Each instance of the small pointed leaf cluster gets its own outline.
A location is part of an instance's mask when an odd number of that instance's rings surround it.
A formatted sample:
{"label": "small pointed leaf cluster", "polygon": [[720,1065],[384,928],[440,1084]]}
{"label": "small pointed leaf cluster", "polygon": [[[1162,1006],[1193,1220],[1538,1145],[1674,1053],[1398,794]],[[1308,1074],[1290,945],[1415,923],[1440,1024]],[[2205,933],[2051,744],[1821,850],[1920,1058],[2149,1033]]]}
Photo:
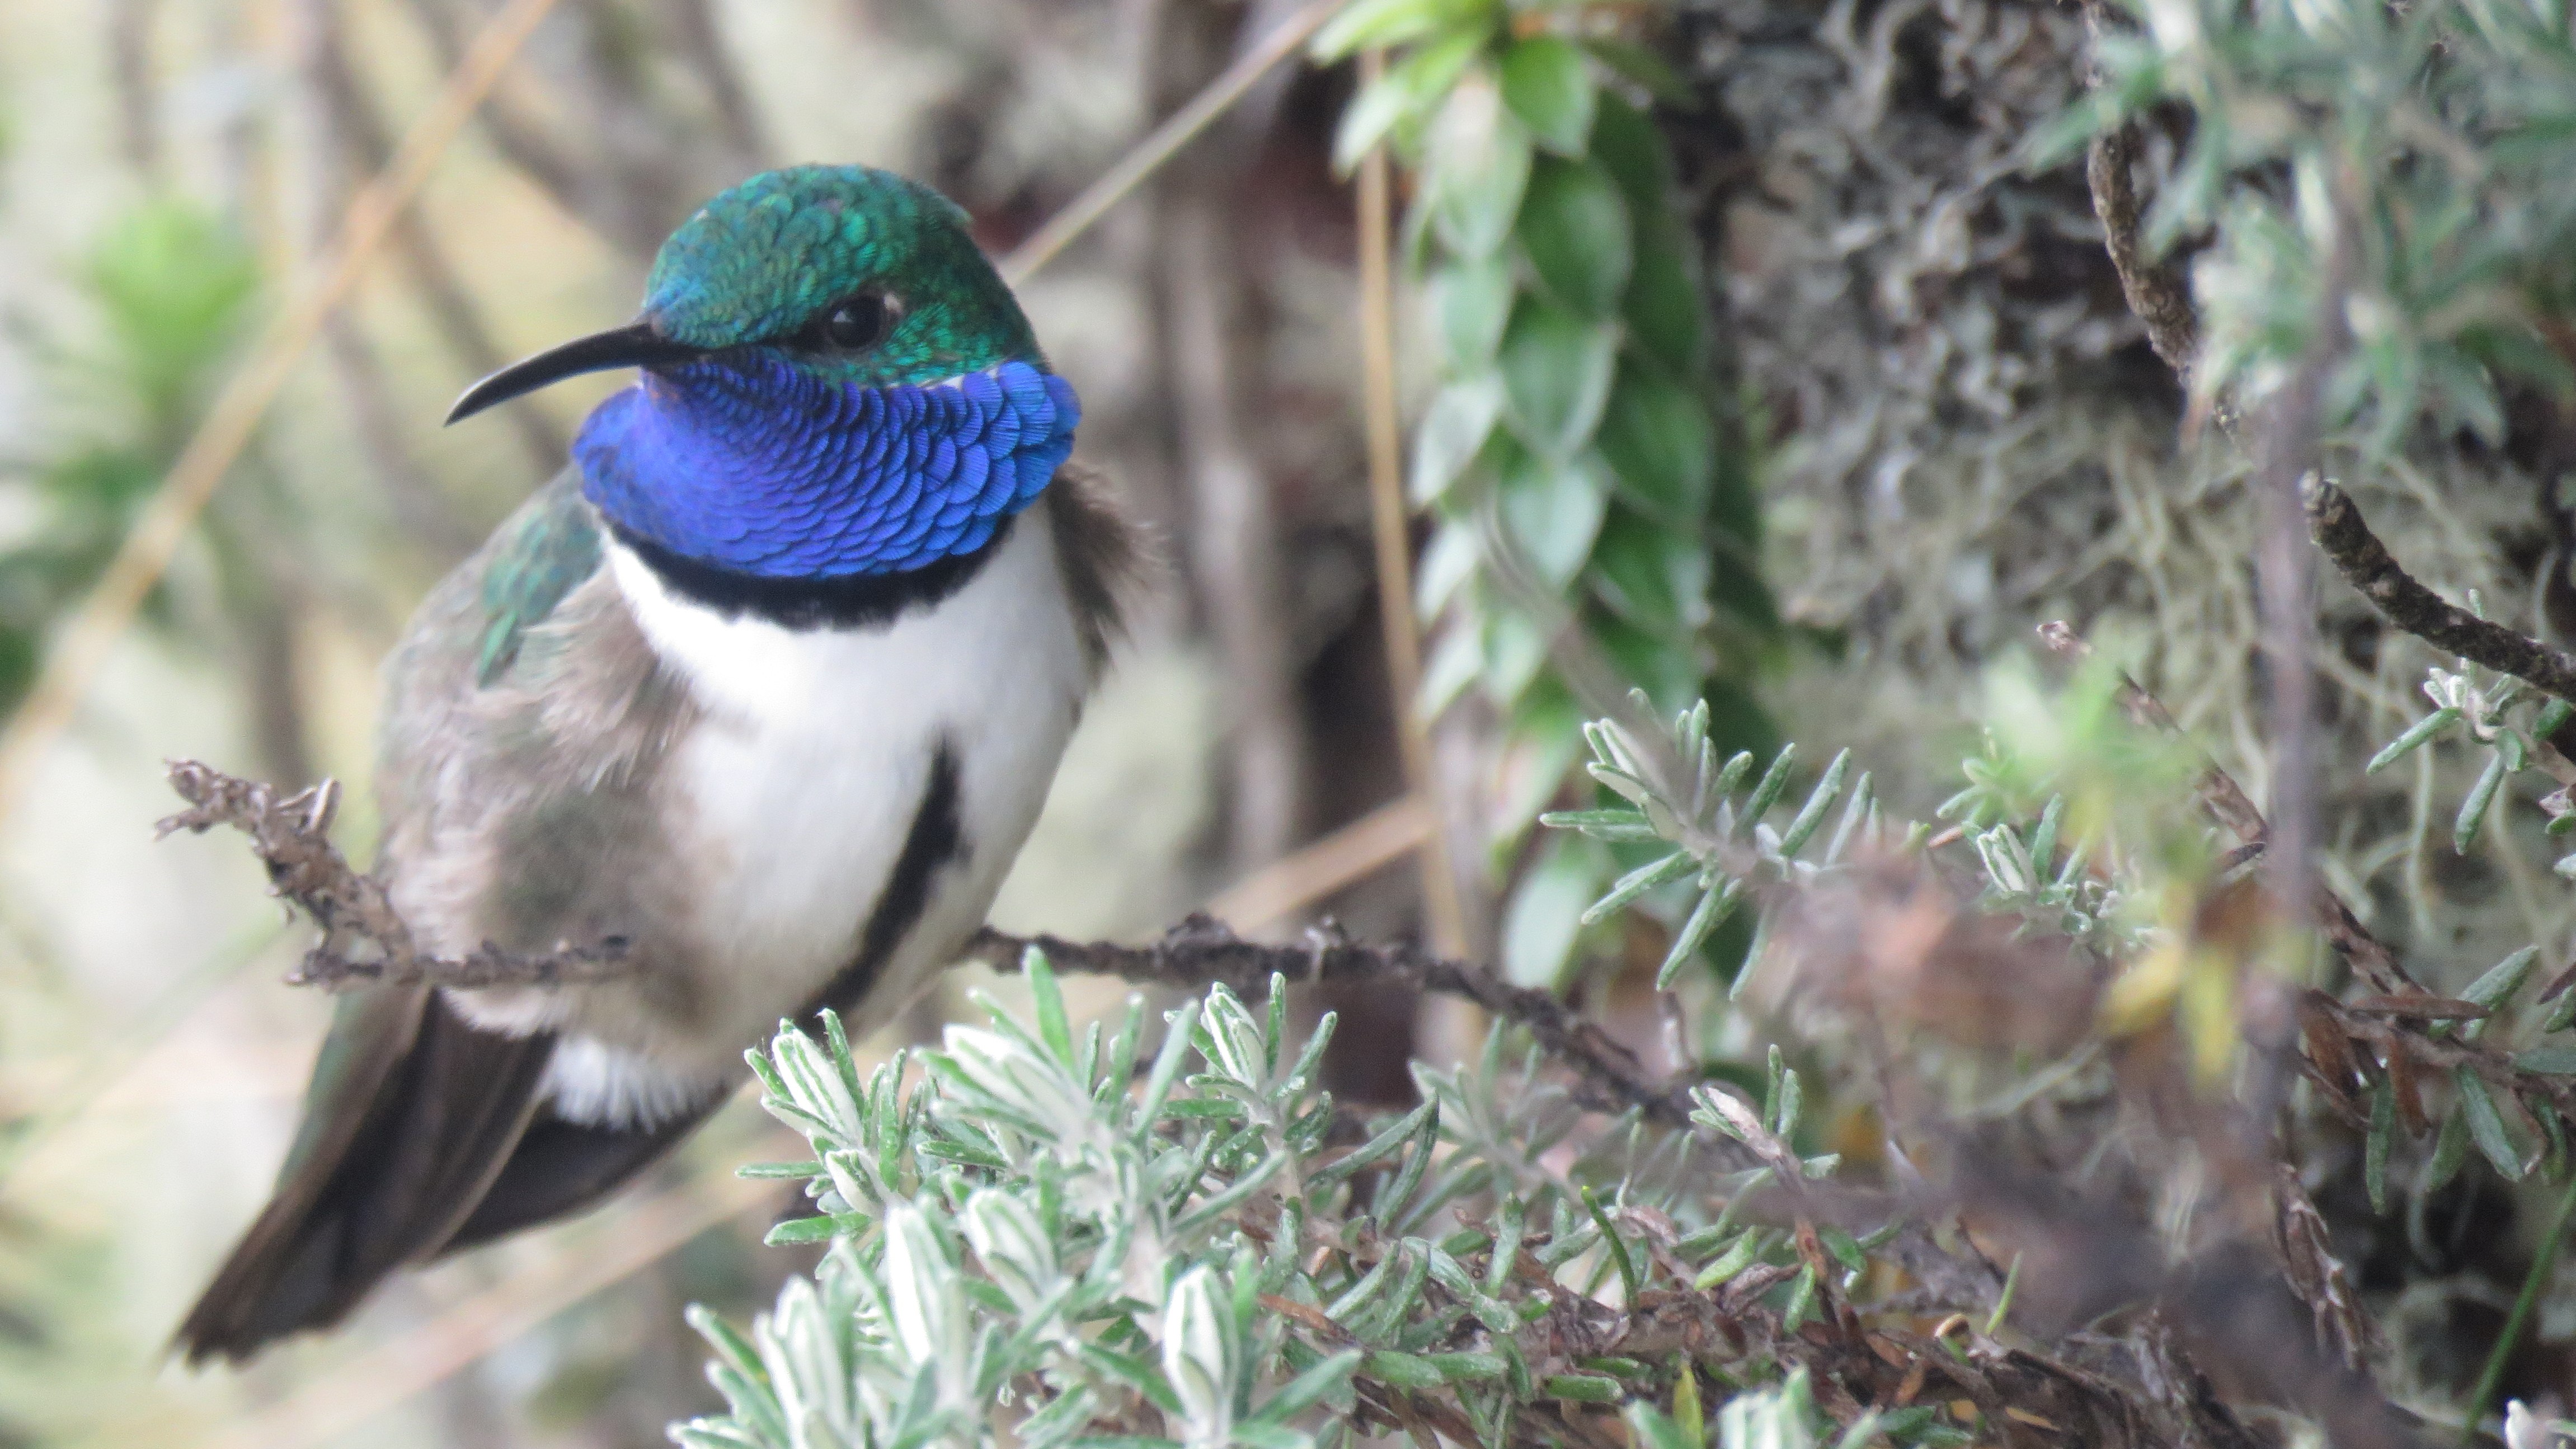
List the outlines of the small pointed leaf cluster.
{"label": "small pointed leaf cluster", "polygon": [[[1755,756],[1741,750],[1720,761],[1705,701],[1679,714],[1671,732],[1689,781],[1675,788],[1659,785],[1638,741],[1614,720],[1593,721],[1583,729],[1593,757],[1587,768],[1594,779],[1629,803],[1624,807],[1548,813],[1541,823],[1624,845],[1651,843],[1660,848],[1648,860],[1617,879],[1582,913],[1585,923],[1598,921],[1685,880],[1692,893],[1657,976],[1658,989],[1667,988],[1744,899],[1752,882],[1746,870],[1754,865],[1784,881],[1803,882],[1840,863],[1856,841],[1876,841],[1881,828],[1870,778],[1864,771],[1845,794],[1850,752],[1836,755],[1786,825],[1774,826],[1765,819],[1787,794],[1796,759],[1794,746],[1783,746],[1748,791]],[[1817,838],[1838,799],[1843,805],[1815,860],[1801,855]]]}

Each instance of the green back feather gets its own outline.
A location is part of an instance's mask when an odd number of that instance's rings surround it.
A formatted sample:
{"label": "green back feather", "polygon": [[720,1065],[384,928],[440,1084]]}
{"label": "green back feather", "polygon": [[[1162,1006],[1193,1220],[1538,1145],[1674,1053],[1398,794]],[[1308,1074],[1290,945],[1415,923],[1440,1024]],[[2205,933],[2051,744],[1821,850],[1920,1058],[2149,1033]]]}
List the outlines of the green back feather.
{"label": "green back feather", "polygon": [[528,631],[544,621],[571,590],[598,569],[603,554],[597,525],[576,487],[553,486],[541,492],[534,507],[524,510],[495,550],[483,577],[480,596],[485,622],[476,660],[477,684],[488,686],[502,676],[516,658]]}

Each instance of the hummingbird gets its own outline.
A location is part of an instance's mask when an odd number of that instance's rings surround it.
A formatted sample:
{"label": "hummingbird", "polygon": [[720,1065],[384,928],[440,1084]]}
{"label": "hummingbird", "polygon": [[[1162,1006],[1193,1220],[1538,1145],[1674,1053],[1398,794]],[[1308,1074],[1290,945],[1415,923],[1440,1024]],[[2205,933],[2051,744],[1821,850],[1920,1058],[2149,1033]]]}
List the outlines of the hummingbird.
{"label": "hummingbird", "polygon": [[283,1335],[334,1325],[391,1273],[593,1206],[669,1151],[748,1075],[743,1055],[778,1020],[837,1010],[855,1037],[888,1022],[976,931],[1033,824],[1118,624],[1118,602],[1143,557],[1138,533],[1070,457],[1081,408],[955,204],[927,186],[871,167],[806,166],[759,174],[707,202],[659,248],[638,320],[528,357],[469,387],[449,423],[573,375],[633,366],[640,376],[587,415],[569,462],[424,600],[386,664],[375,781],[383,824],[378,873],[423,952],[459,960],[487,943],[520,953],[609,946],[615,971],[572,983],[475,988],[366,984],[341,996],[272,1197],[176,1332],[187,1360],[243,1360]]}

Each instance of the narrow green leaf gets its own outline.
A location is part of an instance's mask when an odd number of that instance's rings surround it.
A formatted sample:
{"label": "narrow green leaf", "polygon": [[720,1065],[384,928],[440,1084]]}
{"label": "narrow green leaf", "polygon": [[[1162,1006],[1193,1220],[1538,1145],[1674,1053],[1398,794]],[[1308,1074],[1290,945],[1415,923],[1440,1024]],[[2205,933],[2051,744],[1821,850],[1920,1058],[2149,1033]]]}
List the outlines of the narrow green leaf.
{"label": "narrow green leaf", "polygon": [[1171,1018],[1168,1031],[1131,1120],[1140,1127],[1149,1131],[1159,1118],[1171,1088],[1190,1053],[1190,1038],[1197,1022],[1200,1005],[1195,1001],[1186,1002]]}
{"label": "narrow green leaf", "polygon": [[1749,834],[1752,827],[1776,804],[1788,785],[1795,754],[1794,743],[1782,745],[1772,762],[1744,805],[1737,822],[1739,832]]}
{"label": "narrow green leaf", "polygon": [[2572,1024],[2576,1024],[2576,984],[2559,991],[2558,995],[2550,1000],[2550,1009],[2544,1018],[2539,1029],[2544,1034],[2565,1030]]}
{"label": "narrow green leaf", "polygon": [[1813,1265],[1801,1267],[1782,1313],[1782,1333],[1793,1334],[1807,1322],[1815,1310],[1819,1289],[1819,1280]]}
{"label": "narrow green leaf", "polygon": [[1172,1226],[1174,1233],[1185,1233],[1212,1222],[1264,1189],[1271,1178],[1286,1165],[1289,1154],[1283,1149],[1273,1153],[1252,1170],[1239,1177],[1225,1188],[1174,1220]]}
{"label": "narrow green leaf", "polygon": [[1651,835],[1648,819],[1642,812],[1626,809],[1604,809],[1548,812],[1539,817],[1540,823],[1552,828],[1585,830],[1648,828]]}
{"label": "narrow green leaf", "polygon": [[1841,791],[1850,760],[1850,751],[1846,748],[1837,754],[1797,815],[1780,837],[1780,850],[1783,857],[1793,857],[1820,826],[1826,812]]}
{"label": "narrow green leaf", "polygon": [[1794,1070],[1779,1071],[1775,1105],[1770,1120],[1770,1129],[1776,1135],[1785,1139],[1794,1134],[1802,1114],[1803,1098],[1800,1078]]}
{"label": "narrow green leaf", "polygon": [[2475,1144],[2497,1170],[2509,1180],[2520,1180],[2526,1171],[2521,1150],[2512,1140],[2485,1083],[2470,1069],[2463,1067],[2454,1069],[2454,1077],[2461,1097],[2462,1111]]}
{"label": "narrow green leaf", "polygon": [[2492,1009],[2501,1009],[2522,987],[2539,957],[2539,946],[2531,945],[2514,952],[2486,971],[2459,994],[2461,1000]]}
{"label": "narrow green leaf", "polygon": [[1440,1106],[1434,1099],[1426,1099],[1421,1104],[1384,1127],[1346,1156],[1306,1174],[1306,1186],[1330,1186],[1377,1161],[1420,1130],[1424,1121]]}
{"label": "narrow green leaf", "polygon": [[2425,1169],[2423,1191],[2428,1194],[2446,1185],[2464,1164],[2470,1148],[2469,1131],[2462,1112],[2454,1112],[2443,1122],[2436,1140],[2435,1149]]}
{"label": "narrow green leaf", "polygon": [[2467,854],[2506,778],[2505,759],[2501,753],[2492,753],[2485,769],[2461,805],[2454,826],[2454,846],[2456,854]]}
{"label": "narrow green leaf", "polygon": [[1619,1235],[1609,1220],[1594,1190],[1587,1184],[1579,1190],[1582,1204],[1600,1232],[1610,1257],[1619,1273],[1624,1291],[1623,1302],[1633,1303],[1643,1286],[1641,1273],[1626,1243]]}
{"label": "narrow green leaf", "polygon": [[[1432,1109],[1423,1117],[1409,1145],[1406,1160],[1374,1204],[1374,1211],[1381,1220],[1392,1222],[1398,1219],[1405,1205],[1431,1165],[1438,1137],[1440,1115],[1436,1097],[1426,1104]],[[1427,1255],[1424,1269],[1427,1273]]]}
{"label": "narrow green leaf", "polygon": [[1396,1387],[1411,1390],[1439,1389],[1450,1381],[1438,1366],[1414,1355],[1373,1350],[1365,1355],[1360,1370],[1365,1375]]}
{"label": "narrow green leaf", "polygon": [[1731,915],[1743,892],[1743,882],[1730,877],[1714,889],[1705,892],[1675,938],[1658,970],[1656,981],[1657,991],[1668,990],[1685,963],[1692,959],[1711,933]]}
{"label": "narrow green leaf", "polygon": [[1705,1291],[1727,1282],[1753,1263],[1760,1253],[1763,1229],[1749,1228],[1742,1231],[1724,1254],[1701,1269],[1693,1280],[1695,1288]]}
{"label": "narrow green leaf", "polygon": [[1649,891],[1694,872],[1699,868],[1697,860],[1688,853],[1677,851],[1645,866],[1637,868],[1615,882],[1609,892],[1582,913],[1578,921],[1585,925],[1594,924],[1627,905]]}
{"label": "narrow green leaf", "polygon": [[1423,1361],[1439,1371],[1446,1383],[1472,1382],[1503,1378],[1507,1372],[1508,1362],[1498,1354],[1479,1352],[1454,1352],[1423,1354]]}
{"label": "narrow green leaf", "polygon": [[1068,1016],[1058,980],[1044,952],[1033,946],[1023,956],[1023,974],[1028,984],[1036,1016],[1040,1038],[1060,1063],[1071,1065],[1074,1059],[1074,1046]]}
{"label": "narrow green leaf", "polygon": [[1625,1390],[1619,1380],[1605,1376],[1581,1374],[1547,1376],[1539,1385],[1541,1392],[1551,1397],[1585,1403],[1614,1404],[1625,1398]]}
{"label": "narrow green leaf", "polygon": [[1180,1402],[1161,1372],[1147,1359],[1119,1351],[1096,1341],[1079,1343],[1075,1350],[1086,1364],[1128,1384],[1166,1413],[1177,1416],[1182,1412]]}
{"label": "narrow green leaf", "polygon": [[2436,737],[2461,719],[2461,711],[2452,707],[2444,707],[2418,720],[2378,752],[2365,766],[2365,773],[2376,773],[2411,751]]}
{"label": "narrow green leaf", "polygon": [[[2515,1065],[2523,1070],[2543,1075],[2576,1075],[2576,1045],[2559,1044],[2539,1047],[2519,1053],[2514,1058]],[[2576,997],[2576,990],[2566,994]]]}
{"label": "narrow green leaf", "polygon": [[1264,1422],[1283,1423],[1340,1391],[1364,1360],[1363,1351],[1346,1349],[1326,1357],[1299,1373],[1260,1404],[1256,1416]]}
{"label": "narrow green leaf", "polygon": [[1858,1242],[1849,1232],[1828,1224],[1818,1227],[1818,1236],[1821,1243],[1844,1268],[1855,1273],[1865,1271],[1868,1259]]}
{"label": "narrow green leaf", "polygon": [[[772,1226],[764,1238],[764,1243],[771,1246],[806,1244],[828,1241],[839,1232],[857,1230],[843,1220],[830,1216],[817,1216],[779,1222]],[[868,1220],[853,1213],[847,1217],[856,1220],[857,1226],[863,1227]]]}

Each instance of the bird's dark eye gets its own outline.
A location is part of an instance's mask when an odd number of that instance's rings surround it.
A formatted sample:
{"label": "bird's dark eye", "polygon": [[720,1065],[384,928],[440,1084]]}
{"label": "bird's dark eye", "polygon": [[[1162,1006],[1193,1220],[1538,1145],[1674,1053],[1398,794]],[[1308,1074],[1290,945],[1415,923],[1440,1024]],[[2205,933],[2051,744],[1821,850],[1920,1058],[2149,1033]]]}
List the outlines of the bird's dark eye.
{"label": "bird's dark eye", "polygon": [[882,341],[899,311],[892,298],[880,292],[866,291],[839,300],[807,326],[803,340],[816,349],[846,352],[864,350]]}

